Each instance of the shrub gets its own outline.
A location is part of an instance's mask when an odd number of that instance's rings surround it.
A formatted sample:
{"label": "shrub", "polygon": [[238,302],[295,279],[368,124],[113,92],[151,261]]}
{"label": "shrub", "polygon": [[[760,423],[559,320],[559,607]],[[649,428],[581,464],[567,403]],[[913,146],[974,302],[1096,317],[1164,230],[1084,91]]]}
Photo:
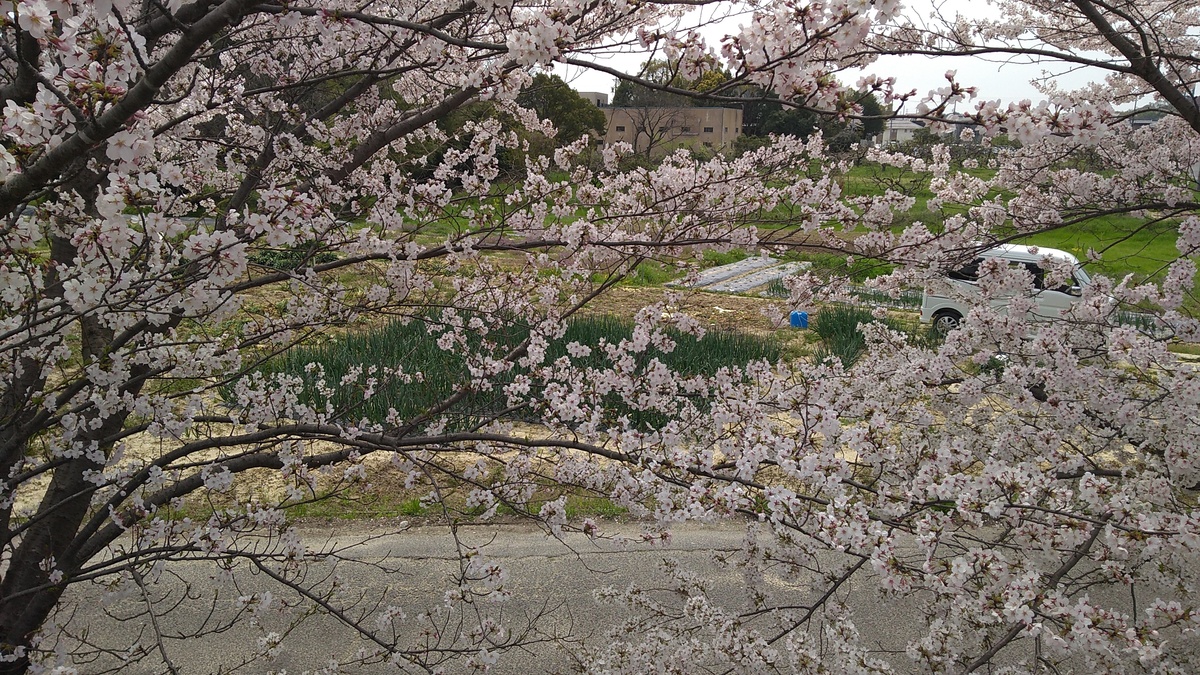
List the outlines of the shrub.
{"label": "shrub", "polygon": [[636,266],[634,273],[625,281],[629,285],[641,287],[650,286],[659,286],[670,281],[679,275],[666,265],[653,262],[642,262]]}
{"label": "shrub", "polygon": [[280,271],[291,271],[303,267],[337,261],[337,255],[330,251],[324,250],[321,243],[316,241],[308,241],[296,245],[279,248],[269,248],[259,249],[248,256],[248,261],[252,264]]}

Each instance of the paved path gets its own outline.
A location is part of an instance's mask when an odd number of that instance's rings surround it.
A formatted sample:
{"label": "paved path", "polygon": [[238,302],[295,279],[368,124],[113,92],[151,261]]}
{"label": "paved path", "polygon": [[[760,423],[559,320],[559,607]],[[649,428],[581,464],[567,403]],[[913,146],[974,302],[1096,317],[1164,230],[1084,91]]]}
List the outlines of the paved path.
{"label": "paved path", "polygon": [[[482,605],[483,610],[501,616],[508,626],[520,626],[528,616],[544,614],[538,625],[542,635],[571,636],[571,641],[544,642],[503,656],[493,673],[573,673],[573,650],[606,643],[605,633],[629,616],[624,610],[594,602],[592,590],[608,585],[623,590],[633,583],[664,588],[666,579],[659,569],[665,557],[683,561],[711,584],[715,601],[734,611],[745,607],[747,582],[738,571],[717,563],[715,557],[739,548],[746,529],[739,522],[716,525],[689,524],[677,527],[669,544],[621,546],[573,535],[563,543],[528,525],[501,525],[460,529],[460,540],[467,545],[487,544],[486,555],[508,568],[513,596],[507,603]],[[338,531],[308,526],[302,536],[311,548],[354,543],[337,570],[342,588],[362,601],[356,612],[369,609],[369,626],[378,610],[390,604],[401,604],[408,618],[398,625],[401,645],[417,640],[415,616],[438,606],[458,567],[453,540],[442,527],[422,527],[402,531],[393,521],[340,525]],[[72,592],[81,605],[67,623],[71,629],[89,626],[88,640],[102,646],[126,645],[139,634],[144,644],[153,645],[151,628],[156,621],[164,633],[186,635],[203,625],[213,628],[235,614],[236,594],[218,593],[212,563],[172,563],[169,574],[150,592],[177,591],[186,582],[192,600],[165,616],[166,603],[157,603],[159,615],[151,618],[138,594],[103,605],[99,588]],[[333,659],[346,660],[365,644],[348,628],[327,616],[316,615],[288,634],[287,646],[273,662],[257,661],[232,672],[297,674],[318,671]],[[920,610],[912,600],[881,600],[877,590],[866,580],[849,587],[846,598],[861,636],[878,649],[893,652],[898,673],[910,672],[901,651],[908,641],[918,636]],[[279,617],[267,613],[259,626],[247,624],[201,638],[167,639],[162,646],[178,673],[226,672],[255,650],[258,640],[268,632],[286,630]],[[806,605],[821,589],[807,578],[766,575],[755,586],[779,599]],[[131,674],[170,672],[157,652],[136,666],[122,665],[112,657],[80,666],[81,673],[112,671]],[[272,589],[279,597],[289,597],[261,575],[240,574],[240,594]],[[389,673],[421,671],[373,665],[339,672]],[[1107,598],[1103,588],[1093,588],[1090,596],[1121,606],[1125,593]],[[640,533],[637,525],[605,525],[610,530],[632,537]],[[308,579],[319,581],[332,571],[328,566],[314,565]],[[461,659],[445,670],[449,673],[469,672]],[[834,553],[818,560],[823,567],[832,567]],[[1006,658],[1028,658],[1028,649]],[[102,612],[125,621],[108,620]]]}
{"label": "paved path", "polygon": [[[572,651],[583,645],[603,644],[605,631],[629,616],[621,609],[596,603],[591,592],[604,585],[624,589],[632,582],[662,587],[667,578],[658,570],[664,558],[674,558],[694,567],[715,586],[714,597],[735,610],[745,605],[745,581],[739,572],[715,563],[714,556],[740,548],[745,529],[738,523],[687,525],[676,528],[669,544],[620,546],[572,534],[564,544],[525,524],[462,529],[459,535],[465,544],[487,544],[487,556],[502,562],[511,574],[512,599],[501,607],[506,621],[519,626],[523,617],[546,612],[539,629],[547,634],[571,635],[574,644],[541,644],[526,651],[506,654],[492,673],[572,672]],[[401,627],[414,627],[413,616],[439,603],[458,566],[453,541],[442,527],[422,527],[395,534],[396,525],[385,522],[353,526],[333,534],[317,527],[303,530],[309,546],[356,543],[338,569],[344,587],[360,593],[369,604],[402,603],[408,618]],[[288,636],[288,646],[273,663],[254,663],[236,672],[258,673],[273,670],[293,674],[317,670],[333,657],[344,659],[362,645],[351,631],[326,617],[313,617]],[[283,623],[268,615],[260,628],[243,625],[229,631],[199,639],[171,639],[163,643],[169,658],[179,673],[208,673],[226,669],[254,651],[258,639],[268,631],[283,631]],[[207,622],[210,627],[234,612],[235,596],[217,593],[213,565],[206,563],[173,563],[170,569],[188,582],[193,601],[168,616],[156,618],[164,632],[186,634]],[[74,593],[82,609],[71,621],[72,628],[91,625],[90,640],[102,645],[128,644],[130,636],[141,633],[147,645],[154,620],[145,613],[145,602],[137,595],[106,606],[105,612],[128,621],[120,622],[100,617],[100,591],[93,589]],[[895,626],[905,623],[902,607],[874,607],[867,603],[864,629],[892,636]],[[139,666],[120,666],[120,672],[130,674],[167,672],[157,654]],[[806,594],[808,589],[798,582],[769,578],[763,582],[776,592]],[[275,587],[261,576],[243,575],[242,594]],[[632,538],[640,532],[637,525],[606,526]],[[374,666],[352,672],[399,672],[393,668]],[[180,583],[166,577],[162,583],[177,593]],[[100,672],[99,663],[87,665],[81,672]],[[394,571],[386,572],[373,564],[380,562]],[[315,573],[326,574],[329,570],[317,565]],[[464,672],[456,666],[447,672]]]}

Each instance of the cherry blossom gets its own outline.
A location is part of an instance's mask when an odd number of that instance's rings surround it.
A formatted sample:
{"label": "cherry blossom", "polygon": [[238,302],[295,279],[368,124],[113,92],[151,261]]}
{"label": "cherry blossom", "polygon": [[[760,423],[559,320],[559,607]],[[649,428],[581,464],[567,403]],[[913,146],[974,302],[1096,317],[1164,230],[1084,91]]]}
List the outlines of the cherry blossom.
{"label": "cherry blossom", "polygon": [[[595,672],[726,672],[1195,671],[1199,529],[1193,489],[1200,483],[1200,374],[1169,348],[1172,340],[1200,340],[1195,291],[1200,222],[1193,171],[1200,148],[1200,115],[1194,98],[1199,10],[1186,2],[1003,1],[990,17],[908,16],[898,2],[769,0],[742,7],[741,26],[686,30],[678,22],[695,3],[439,2],[170,2],[15,0],[0,21],[0,368],[0,672],[68,672],[122,653],[170,671],[167,629],[147,627],[152,644],[97,644],[73,618],[74,585],[98,582],[104,604],[165,597],[173,564],[206,565],[262,659],[281,655],[294,628],[317,613],[348,625],[365,645],[328,671],[375,663],[489,670],[537,633],[504,609],[520,591],[498,559],[456,537],[458,523],[510,512],[557,536],[613,537],[605,520],[573,516],[567,495],[602,497],[642,523],[630,546],[662,545],[680,522],[744,527],[743,545],[713,561],[744,581],[746,592],[729,604],[703,575],[667,559],[656,584],[596,590],[596,600],[624,606],[630,615],[604,643],[580,650],[577,662]],[[888,264],[869,285],[885,293],[924,288],[952,294],[945,276],[990,247],[1114,217],[1132,222],[1128,236],[1174,236],[1153,275],[1104,275],[1111,248],[1080,241],[1092,281],[1062,318],[1030,322],[1036,278],[1026,269],[986,260],[961,327],[928,342],[877,321],[861,326],[867,353],[851,365],[804,355],[684,375],[665,357],[706,332],[683,293],[665,293],[630,311],[630,335],[589,344],[567,336],[571,321],[647,259],[696,276],[706,249],[772,253],[805,247]],[[792,105],[852,117],[850,78],[892,103],[910,99],[934,131],[969,120],[971,157],[948,139],[918,154],[887,146],[834,155],[819,134],[701,160],[684,148],[642,167],[621,143],[596,149],[587,138],[536,157],[525,139],[554,129],[515,101],[536,70],[558,63],[612,73],[609,52],[660,49],[689,76],[719,68],[732,80],[714,100],[731,106],[741,84],[771,89]],[[353,561],[352,551],[308,548],[288,516],[312,500],[362,496],[387,479],[444,516],[459,567],[422,607],[406,597],[364,598],[340,576],[307,575],[314,562]],[[933,92],[898,92],[889,73],[861,75],[884,55],[956,57],[983,53],[1098,70],[1108,79],[1076,90],[1043,81],[1040,101],[981,101],[954,63]],[[339,375],[314,362],[286,374],[262,367],[296,351],[391,322],[413,324],[464,371],[453,379],[411,359],[359,363]],[[882,648],[849,590],[874,602],[915,602],[911,630]],[[372,419],[360,411],[394,383],[448,390],[440,404]],[[785,280],[792,307],[846,299],[844,284],[811,271]],[[865,198],[846,188],[855,161],[901,173],[924,193],[894,183]],[[1043,257],[1043,284],[1066,283],[1075,270]],[[485,417],[464,407],[479,395],[494,395],[505,412]],[[1131,107],[1150,104],[1164,119],[1134,130]],[[1155,311],[1155,326],[1119,325],[1128,310]],[[154,607],[183,607],[197,598],[184,592]]]}

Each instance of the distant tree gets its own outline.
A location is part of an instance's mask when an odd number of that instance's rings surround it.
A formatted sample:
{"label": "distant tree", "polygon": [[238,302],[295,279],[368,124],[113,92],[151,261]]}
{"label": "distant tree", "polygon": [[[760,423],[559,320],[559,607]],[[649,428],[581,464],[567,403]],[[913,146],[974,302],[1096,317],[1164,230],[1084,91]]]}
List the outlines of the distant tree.
{"label": "distant tree", "polygon": [[774,113],[782,111],[784,106],[778,101],[778,96],[775,92],[754,86],[746,86],[741,88],[737,95],[747,101],[742,104],[744,136],[764,136],[769,133],[763,130],[767,119]]}
{"label": "distant tree", "polygon": [[881,134],[886,126],[883,117],[888,113],[873,93],[867,92],[855,98],[855,102],[862,108],[862,116],[867,119],[862,119],[862,137],[869,138]]}
{"label": "distant tree", "polygon": [[533,83],[523,89],[517,97],[517,102],[523,106],[535,110],[540,117],[550,120],[559,132],[555,139],[559,145],[569,144],[588,134],[595,138],[604,133],[605,117],[602,111],[577,93],[558,76],[550,74],[538,74],[533,79]]}
{"label": "distant tree", "polygon": [[528,154],[520,147],[521,143],[505,144],[499,147],[497,153],[497,166],[503,176],[522,175],[526,165],[526,155],[539,156],[549,154],[556,148],[575,142],[586,133],[597,139],[604,134],[605,118],[602,111],[572,90],[561,78],[553,75],[540,74],[535,76],[532,83],[518,94],[517,101],[522,106],[533,109],[542,118],[551,120],[558,132],[554,138],[549,138],[538,131],[526,129],[509,114],[501,111],[492,101],[480,101],[467,104],[447,114],[436,123],[443,140],[413,145],[416,151],[429,156],[426,166],[415,170],[418,175],[429,177],[449,152],[465,153],[474,141],[475,134],[468,130],[493,119],[501,129],[516,134],[516,138],[528,145]]}
{"label": "distant tree", "polygon": [[[715,68],[705,72],[699,77],[689,83],[691,88],[698,92],[705,93],[717,92],[731,79],[728,72]],[[693,100],[694,105],[702,107],[727,107],[728,103],[718,100],[700,98]]]}
{"label": "distant tree", "polygon": [[885,110],[872,93],[849,93],[840,100],[839,107],[843,115],[822,114],[806,108],[785,108],[781,103],[773,103],[774,92],[767,92],[766,98],[746,104],[751,113],[751,121],[744,122],[747,135],[768,135],[772,134],[807,138],[819,130],[830,142],[831,148],[835,150],[845,150],[855,143],[883,132]]}
{"label": "distant tree", "polygon": [[634,149],[649,159],[655,150],[681,134],[680,125],[682,114],[678,107],[648,106],[627,108],[628,120],[634,134]]}
{"label": "distant tree", "polygon": [[759,128],[761,135],[767,135],[774,134],[807,138],[818,129],[820,120],[816,114],[810,111],[796,108],[788,108],[773,112],[766,116]]}
{"label": "distant tree", "polygon": [[[684,107],[692,105],[692,99],[687,96],[662,91],[638,82],[627,80],[620,80],[615,87],[612,105],[616,107]],[[691,83],[680,75],[678,66],[665,60],[652,60],[644,64],[638,78],[653,85],[671,86],[682,89],[690,89]]]}
{"label": "distant tree", "polygon": [[723,102],[658,90],[653,85],[667,86],[700,94],[715,92],[731,79],[728,72],[716,66],[691,79],[684,76],[678,64],[663,60],[651,60],[644,64],[638,78],[643,82],[620,80],[614,90],[613,105],[617,107],[655,106],[666,107],[720,107],[728,104]]}

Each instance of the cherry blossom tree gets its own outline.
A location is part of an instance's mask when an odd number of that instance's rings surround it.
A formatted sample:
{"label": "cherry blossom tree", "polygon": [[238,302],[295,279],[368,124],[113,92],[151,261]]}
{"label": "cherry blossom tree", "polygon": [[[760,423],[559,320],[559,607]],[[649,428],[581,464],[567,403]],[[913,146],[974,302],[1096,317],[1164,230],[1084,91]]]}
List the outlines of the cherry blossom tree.
{"label": "cherry blossom tree", "polygon": [[[438,607],[407,620],[427,626],[422,639],[397,639],[401,605],[364,605],[334,579],[313,579],[307,565],[340,552],[307,550],[288,521],[289,509],[337,492],[369,490],[374,475],[390,470],[434,505],[485,519],[502,506],[548,530],[606,536],[603,523],[566,517],[567,492],[598,494],[644,518],[647,538],[665,536],[673,522],[725,520],[747,524],[744,547],[721,561],[746,575],[745,604],[723,607],[694,573],[666,564],[671,590],[599,589],[597,600],[627,604],[641,629],[581,655],[585,667],[612,672],[721,670],[818,672],[1136,670],[1194,672],[1197,580],[1200,381],[1163,337],[1196,339],[1194,261],[1200,242],[1200,210],[1189,174],[1200,153],[1200,114],[1195,97],[1200,11],[1190,2],[1000,2],[994,19],[939,17],[912,24],[892,0],[752,3],[739,29],[715,41],[670,27],[691,2],[253,2],[249,0],[11,0],[0,18],[0,181],[0,368],[0,672],[50,671],[99,656],[173,664],[159,612],[196,597],[167,598],[160,585],[182,561],[210,563],[246,623],[269,611],[301,619],[316,610],[352,627],[366,645],[345,663],[393,662],[402,669],[435,670],[453,659],[485,669],[505,650],[544,638],[500,615],[508,574],[480,549],[461,547],[461,568]],[[454,140],[436,123],[464,106],[485,99],[533,130],[554,131],[515,101],[536,72],[558,62],[612,72],[600,55],[628,42],[659,50],[690,79],[715,62],[732,75],[723,90],[750,84],[801,107],[854,118],[848,88],[915,102],[932,124],[975,91],[949,71],[945,88],[922,95],[898,91],[886,72],[846,81],[885,54],[1048,59],[1105,73],[1105,84],[1068,92],[1043,82],[1044,103],[977,102],[971,115],[986,137],[1004,133],[1021,145],[996,149],[987,179],[936,147],[930,161],[872,149],[869,159],[926,177],[939,221],[896,225],[915,200],[896,191],[868,199],[842,195],[837,178],[848,161],[828,158],[821,138],[784,138],[744,156],[700,162],[678,153],[652,169],[618,170],[624,147],[604,148],[602,162],[581,162],[587,138],[530,161],[520,181],[500,185],[496,153],[521,141],[494,118],[468,123]],[[1028,323],[1030,276],[996,266],[979,286],[983,298],[1012,295],[1005,312],[983,303],[936,346],[871,323],[868,352],[856,365],[798,359],[685,376],[646,356],[703,332],[696,319],[657,303],[637,311],[632,338],[552,352],[572,318],[647,258],[689,265],[706,247],[807,245],[892,262],[895,271],[872,282],[883,290],[943,284],[943,274],[993,244],[1117,213],[1172,227],[1178,251],[1154,282],[1096,277],[1063,320]],[[391,319],[418,323],[467,369],[438,404],[372,421],[359,412],[386,384],[433,385],[411,362],[365,363],[343,377],[267,375],[261,365],[322,337],[349,334]],[[109,598],[143,597],[152,626],[130,646],[100,646],[70,629],[72,590],[92,583]],[[848,588],[920,606],[913,634],[891,648],[859,634]],[[1124,304],[1158,307],[1164,331],[1144,332],[1113,321]],[[1151,98],[1170,112],[1161,122],[1135,131],[1125,121],[1130,104]],[[832,296],[824,279],[790,279],[793,303]],[[494,415],[465,414],[462,407],[483,392],[504,402]],[[275,581],[276,591],[241,592],[247,576]],[[286,647],[281,632],[261,637],[264,656]],[[1103,169],[1083,170],[1068,160],[1084,151]],[[1063,280],[1071,273],[1047,262],[1047,277]],[[758,581],[782,579],[786,594]]]}

